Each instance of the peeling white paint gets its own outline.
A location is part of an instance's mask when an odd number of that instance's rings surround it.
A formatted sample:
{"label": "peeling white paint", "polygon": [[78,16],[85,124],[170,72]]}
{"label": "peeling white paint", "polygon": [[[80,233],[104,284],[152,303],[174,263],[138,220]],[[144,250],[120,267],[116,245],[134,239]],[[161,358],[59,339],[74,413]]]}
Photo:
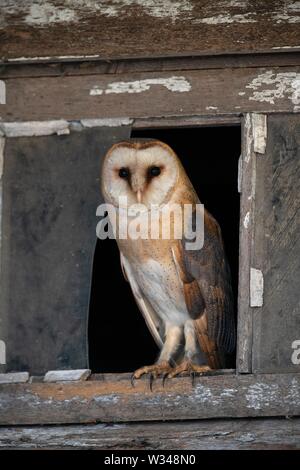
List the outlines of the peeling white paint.
{"label": "peeling white paint", "polygon": [[29,373],[27,372],[9,372],[11,373],[6,373],[0,374],[0,384],[13,383],[24,383],[28,382],[29,378]]}
{"label": "peeling white paint", "polygon": [[261,307],[263,304],[264,282],[262,270],[257,269],[251,267],[250,272],[250,307]]}
{"label": "peeling white paint", "polygon": [[[46,26],[46,25],[54,23],[74,22],[77,18],[76,11],[68,8],[57,7],[50,2],[45,1],[38,3],[34,3],[29,6],[29,10],[25,18],[25,22],[30,25]],[[64,3],[67,5],[67,1]]]}
{"label": "peeling white paint", "polygon": [[247,408],[258,410],[265,409],[265,408],[275,404],[279,398],[279,386],[276,384],[257,383],[253,385],[250,385],[247,392],[245,396],[247,401]]}
{"label": "peeling white paint", "polygon": [[237,440],[244,443],[251,442],[255,441],[256,440],[256,436],[255,435],[250,433],[245,433],[247,434],[241,434],[241,436],[237,438]]}
{"label": "peeling white paint", "polygon": [[220,8],[236,7],[245,8],[247,7],[247,1],[243,0],[228,0],[220,3]]}
{"label": "peeling white paint", "polygon": [[84,60],[97,59],[102,57],[98,54],[94,54],[92,55],[72,55],[50,56],[44,56],[28,57],[22,56],[24,57],[13,58],[7,59],[7,62],[27,62],[25,63],[32,62],[39,62],[53,60]]}
{"label": "peeling white paint", "polygon": [[111,394],[109,395],[105,395],[97,396],[93,397],[93,401],[100,405],[103,404],[116,404],[119,400],[119,396],[115,394]]}
{"label": "peeling white paint", "polygon": [[267,140],[267,116],[263,114],[252,113],[253,133],[253,148],[254,152],[262,154],[266,153],[265,152]]}
{"label": "peeling white paint", "polygon": [[59,128],[56,132],[57,135],[68,135],[70,132],[69,127],[65,127],[67,128],[60,129]]}
{"label": "peeling white paint", "polygon": [[51,382],[80,381],[84,381],[90,376],[91,372],[89,369],[78,369],[76,370],[59,370],[49,371],[45,374],[44,378],[44,382]]}
{"label": "peeling white paint", "polygon": [[6,345],[4,341],[2,340],[0,340],[0,365],[5,365],[6,363]]}
{"label": "peeling white paint", "polygon": [[201,403],[204,403],[209,402],[214,405],[219,405],[222,397],[214,395],[210,389],[198,383],[195,389],[194,398]]}
{"label": "peeling white paint", "polygon": [[294,24],[300,22],[300,16],[297,14],[300,13],[300,1],[295,1],[297,2],[286,2],[286,3],[280,12],[273,14],[273,18],[277,23],[286,22]]}
{"label": "peeling white paint", "polygon": [[107,86],[104,90],[96,85],[90,90],[89,94],[93,96],[98,95],[106,94],[139,93],[149,90],[152,85],[160,85],[166,87],[169,91],[174,92],[189,92],[191,89],[191,84],[185,77],[181,76],[174,76],[167,78],[156,78],[139,80],[126,82],[122,81],[118,82],[113,82],[107,85]]}
{"label": "peeling white paint", "polygon": [[[84,119],[80,121],[53,120],[49,121],[36,121],[14,122],[0,122],[0,139],[2,135],[9,138],[15,137],[32,136],[40,136],[56,134],[61,135],[69,134],[71,130],[80,131],[84,128],[103,127],[118,127],[124,125],[128,125],[132,124],[134,120],[126,117],[122,117],[118,118],[96,119]],[[0,165],[1,163],[1,152],[0,154]]]}
{"label": "peeling white paint", "polygon": [[[194,4],[189,0],[113,0],[109,2],[96,0],[66,0],[59,5],[53,0],[31,0],[16,2],[8,0],[2,0],[0,26],[5,27],[12,23],[15,15],[21,15],[25,24],[32,27],[45,28],[49,25],[61,24],[74,26],[85,18],[97,14],[109,18],[123,18],[132,16],[132,7],[138,7],[144,15],[160,19],[167,19],[174,24],[180,17],[181,21],[191,21],[195,24],[199,23],[211,25],[226,25],[234,23],[255,23],[264,20],[265,15],[269,19],[278,23],[299,23],[300,19],[299,10],[299,2],[286,2],[284,6],[270,11],[261,13],[253,10],[243,13],[244,8],[250,9],[251,4],[241,0],[221,1],[219,8],[221,14],[198,19],[194,13]],[[232,15],[232,8],[237,8],[237,13]]]}
{"label": "peeling white paint", "polygon": [[83,127],[91,128],[92,127],[118,127],[124,125],[128,125],[132,124],[134,120],[129,118],[123,117],[125,118],[117,118],[97,119],[83,119],[80,121]]}
{"label": "peeling white paint", "polygon": [[288,49],[300,49],[300,45],[296,45],[292,46],[288,45],[283,45],[285,46],[276,46],[272,47],[273,50]]}
{"label": "peeling white paint", "polygon": [[0,104],[6,104],[6,85],[4,81],[2,80],[0,80]]}
{"label": "peeling white paint", "polygon": [[287,4],[287,9],[294,12],[300,12],[300,1],[294,1],[296,2],[291,2]]}
{"label": "peeling white paint", "polygon": [[284,398],[284,402],[288,405],[291,403],[296,404],[294,405],[300,406],[300,384],[298,379],[294,378],[293,377],[291,385],[288,392],[285,396]]}
{"label": "peeling white paint", "polygon": [[188,19],[190,13],[193,9],[193,4],[188,0],[115,0],[108,5],[104,2],[100,2],[96,0],[76,0],[80,2],[83,8],[87,8],[92,12],[98,12],[107,17],[117,17],[126,14],[130,15],[130,6],[138,6],[143,9],[145,14],[155,18],[168,18],[174,23],[179,16],[183,15]]}
{"label": "peeling white paint", "polygon": [[233,15],[229,13],[221,14],[214,16],[198,19],[196,19],[192,22],[197,24],[200,23],[212,25],[226,24],[237,23],[256,23],[257,21],[255,12],[248,12],[250,13],[240,14],[233,14]]}
{"label": "peeling white paint", "polygon": [[250,221],[250,212],[248,211],[245,216],[243,222],[243,226],[247,229],[249,225]]}
{"label": "peeling white paint", "polygon": [[49,56],[43,56],[29,57],[21,56],[23,57],[13,58],[7,59],[7,62],[36,62],[50,60],[54,58],[55,57]]}
{"label": "peeling white paint", "polygon": [[300,22],[300,15],[297,14],[300,13],[300,3],[299,1],[291,2],[290,1],[284,3],[283,8],[279,12],[272,15],[273,19],[278,23],[282,23],[283,22],[288,23],[295,24]]}
{"label": "peeling white paint", "polygon": [[244,149],[244,156],[243,165],[245,162],[245,168],[252,161],[251,176],[250,174],[251,180],[251,193],[250,197],[253,201],[253,206],[252,204],[253,209],[252,220],[253,221],[254,208],[256,187],[256,155],[254,152],[254,132],[253,113],[247,113],[245,117],[244,130],[244,142],[245,140]]}
{"label": "peeling white paint", "polygon": [[253,140],[252,122],[252,118],[250,113],[247,113],[245,117],[245,125],[244,123],[245,131],[245,143],[246,141],[245,150],[245,156],[244,158],[246,163],[248,164],[250,160],[252,154]]}
{"label": "peeling white paint", "polygon": [[216,110],[219,108],[215,106],[208,106],[207,105],[206,110]]}
{"label": "peeling white paint", "polygon": [[277,73],[272,71],[268,71],[260,74],[251,81],[246,87],[253,90],[252,94],[249,98],[249,100],[261,102],[267,102],[271,104],[275,104],[275,101],[279,99],[287,99],[291,100],[294,106],[294,111],[298,111],[300,108],[300,73],[294,72],[283,72]]}
{"label": "peeling white paint", "polygon": [[232,389],[226,388],[221,392],[220,396],[223,397],[225,397],[234,398],[238,392],[238,390],[236,389]]}
{"label": "peeling white paint", "polygon": [[193,10],[193,4],[188,0],[113,0],[106,2],[95,0],[66,0],[60,5],[55,4],[55,2],[50,0],[36,0],[33,2],[18,2],[12,6],[7,0],[1,23],[2,26],[9,24],[10,16],[17,13],[23,15],[25,23],[31,26],[46,27],[50,24],[70,24],[79,22],[83,16],[95,14],[99,14],[109,18],[115,18],[119,16],[131,16],[131,11],[130,7],[137,6],[141,8],[145,14],[155,18],[167,18],[174,23],[178,17],[183,16],[188,20],[190,14]]}
{"label": "peeling white paint", "polygon": [[239,156],[238,165],[238,192],[240,193],[242,192],[242,188],[243,170],[243,160],[242,155]]}
{"label": "peeling white paint", "polygon": [[56,134],[69,134],[69,129],[68,122],[64,120],[57,120],[53,121],[38,121],[16,122],[11,123],[7,122],[0,123],[0,129],[6,137],[38,136]]}
{"label": "peeling white paint", "polygon": [[288,23],[295,24],[300,22],[300,16],[291,15],[287,13],[279,13],[275,15],[274,14],[273,19],[276,20],[276,23]]}

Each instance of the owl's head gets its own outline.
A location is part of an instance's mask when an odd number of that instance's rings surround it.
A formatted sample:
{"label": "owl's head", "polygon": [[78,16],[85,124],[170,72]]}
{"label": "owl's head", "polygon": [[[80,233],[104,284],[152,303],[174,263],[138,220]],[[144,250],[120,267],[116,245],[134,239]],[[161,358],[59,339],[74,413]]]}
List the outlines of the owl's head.
{"label": "owl's head", "polygon": [[125,141],[113,145],[106,155],[103,163],[102,174],[102,192],[106,202],[119,207],[119,197],[127,196],[127,206],[138,203],[142,203],[149,209],[151,204],[160,205],[167,203],[177,182],[180,171],[180,163],[174,151],[166,144],[162,142],[154,140],[155,141]]}

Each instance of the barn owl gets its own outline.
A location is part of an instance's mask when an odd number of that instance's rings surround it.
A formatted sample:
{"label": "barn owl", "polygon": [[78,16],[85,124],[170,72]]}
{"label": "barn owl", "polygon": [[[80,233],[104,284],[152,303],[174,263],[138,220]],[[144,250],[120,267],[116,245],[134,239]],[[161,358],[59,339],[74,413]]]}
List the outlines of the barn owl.
{"label": "barn owl", "polygon": [[[184,237],[178,240],[174,234],[174,226],[169,239],[155,238],[133,239],[129,237],[116,237],[120,253],[121,266],[126,280],[128,280],[138,306],[149,329],[160,349],[160,354],[155,364],[143,366],[133,373],[133,378],[138,379],[144,374],[150,374],[151,379],[161,376],[171,378],[183,373],[202,373],[223,367],[226,355],[232,353],[235,347],[235,332],[230,272],[225,256],[220,228],[215,219],[205,209],[204,214],[204,243],[202,248],[195,250],[187,250]],[[195,207],[200,201],[178,157],[168,145],[160,141],[138,141],[117,142],[107,153],[103,161],[101,182],[104,201],[116,208],[116,212],[126,210],[119,202],[125,197],[127,201],[127,207],[138,203],[143,204],[146,213],[154,206],[159,213],[155,219],[161,234],[162,220],[160,210],[170,204],[189,204]]]}

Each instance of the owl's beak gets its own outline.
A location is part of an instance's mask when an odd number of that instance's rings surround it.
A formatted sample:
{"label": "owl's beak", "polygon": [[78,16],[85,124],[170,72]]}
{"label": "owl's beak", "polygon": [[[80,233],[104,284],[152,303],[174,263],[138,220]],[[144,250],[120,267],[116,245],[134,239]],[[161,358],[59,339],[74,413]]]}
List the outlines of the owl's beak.
{"label": "owl's beak", "polygon": [[136,194],[137,194],[137,199],[138,203],[141,203],[142,198],[142,194],[141,190],[138,190]]}
{"label": "owl's beak", "polygon": [[144,178],[137,174],[133,174],[131,181],[131,187],[133,191],[136,195],[138,203],[141,203],[142,197],[142,192],[145,182],[144,183]]}

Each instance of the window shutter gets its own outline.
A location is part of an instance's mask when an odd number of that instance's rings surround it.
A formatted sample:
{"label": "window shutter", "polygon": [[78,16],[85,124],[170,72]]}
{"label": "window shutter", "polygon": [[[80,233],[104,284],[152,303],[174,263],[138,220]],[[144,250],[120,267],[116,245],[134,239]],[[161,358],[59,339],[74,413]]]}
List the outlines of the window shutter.
{"label": "window shutter", "polygon": [[[256,180],[255,187],[254,238],[250,277],[250,298],[254,295],[253,318],[253,344],[252,348],[253,372],[300,372],[300,255],[300,132],[299,115],[281,115],[268,115],[267,136],[267,146],[264,154],[256,154]],[[255,306],[255,295],[262,296],[262,306]]]}
{"label": "window shutter", "polygon": [[3,192],[2,252],[1,321],[6,348],[8,371],[28,370],[32,374],[41,374],[50,369],[86,368],[87,364],[87,320],[93,257],[96,239],[96,207],[102,202],[100,192],[100,162],[108,149],[113,143],[130,137],[130,126],[115,128],[104,127],[87,129],[65,135],[7,138],[4,157]]}

